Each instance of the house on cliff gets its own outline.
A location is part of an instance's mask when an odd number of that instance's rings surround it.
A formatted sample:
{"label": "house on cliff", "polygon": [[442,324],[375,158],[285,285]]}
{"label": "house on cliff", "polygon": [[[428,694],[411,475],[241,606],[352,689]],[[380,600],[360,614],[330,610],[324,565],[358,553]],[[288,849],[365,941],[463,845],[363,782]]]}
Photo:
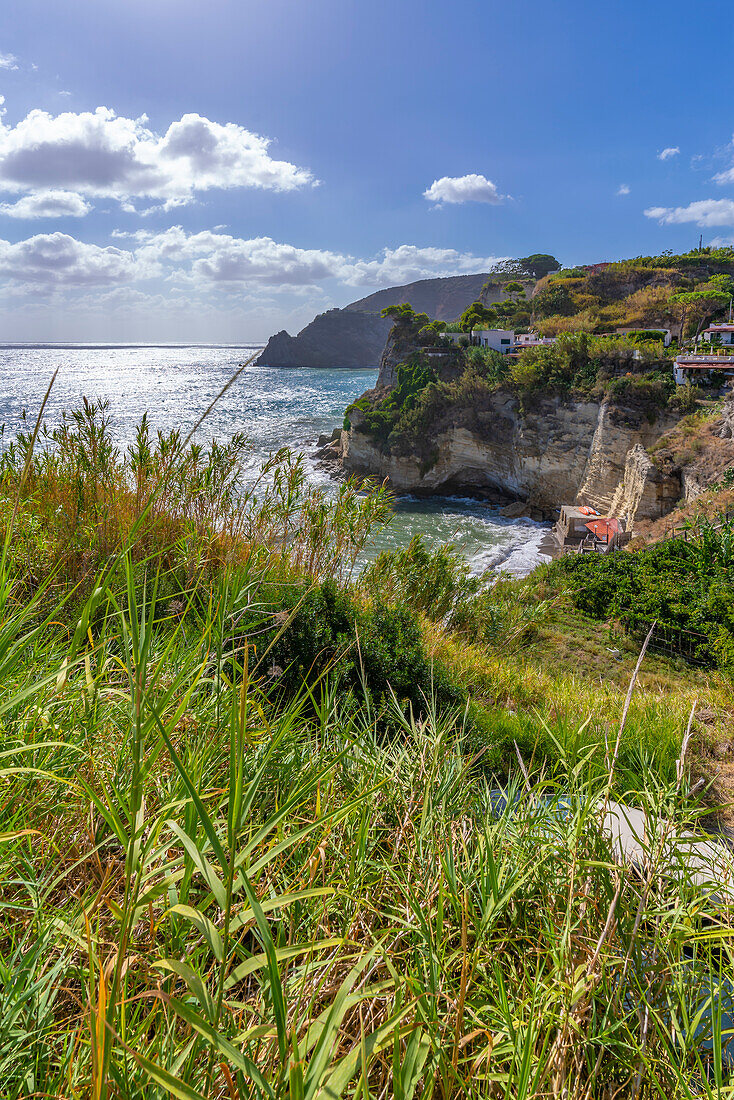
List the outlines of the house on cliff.
{"label": "house on cliff", "polygon": [[734,347],[734,323],[730,323],[713,324],[703,331],[699,341],[717,345]]}
{"label": "house on cliff", "polygon": [[689,381],[695,382],[719,382],[722,386],[734,379],[734,354],[719,353],[713,352],[709,354],[696,352],[680,354],[675,358],[673,366],[674,379],[678,385],[682,385]]}
{"label": "house on cliff", "polygon": [[[492,349],[503,354],[513,354],[526,348],[554,344],[556,339],[540,337],[537,333],[517,333],[513,330],[489,329],[480,330],[476,329],[472,335],[471,343],[475,346]],[[444,334],[454,345],[458,345],[462,339],[466,339],[468,335],[466,332],[448,332]]]}

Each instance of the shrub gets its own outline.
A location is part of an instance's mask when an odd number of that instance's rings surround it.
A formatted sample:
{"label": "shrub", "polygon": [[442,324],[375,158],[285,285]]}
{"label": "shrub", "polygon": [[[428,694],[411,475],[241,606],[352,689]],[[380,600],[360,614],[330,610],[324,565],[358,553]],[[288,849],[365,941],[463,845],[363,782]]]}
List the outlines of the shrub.
{"label": "shrub", "polygon": [[734,640],[734,591],[731,586],[731,571],[734,564],[734,525],[729,524],[719,531],[705,524],[687,539],[669,539],[635,553],[617,553],[605,556],[589,555],[569,555],[553,563],[552,571],[569,579],[572,598],[579,609],[598,619],[619,618],[634,635],[643,637],[654,621],[669,647],[700,662],[729,668]]}
{"label": "shrub", "polygon": [[481,583],[479,579],[471,575],[465,559],[453,546],[447,545],[429,549],[422,536],[414,536],[408,545],[397,550],[383,552],[364,569],[360,577],[360,585],[367,592],[379,591],[382,598],[394,604],[408,605],[433,620],[448,621],[458,605],[478,593]]}
{"label": "shrub", "polygon": [[280,635],[277,623],[266,633],[261,648],[263,653],[270,644],[265,673],[283,694],[289,696],[299,691],[304,682],[315,682],[338,662],[337,676],[342,687],[361,693],[363,686],[377,703],[383,703],[392,689],[400,702],[411,704],[416,713],[422,712],[432,694],[443,704],[459,703],[463,695],[442,666],[434,667],[428,658],[419,622],[414,610],[402,604],[396,606],[377,600],[370,603],[359,603],[348,589],[339,588],[333,580],[311,587],[301,584],[288,589],[282,599],[283,611],[292,614],[292,620]]}
{"label": "shrub", "polygon": [[556,314],[569,315],[574,312],[574,305],[571,290],[564,279],[556,275],[545,287],[538,292],[532,300],[532,312],[534,318],[542,319]]}

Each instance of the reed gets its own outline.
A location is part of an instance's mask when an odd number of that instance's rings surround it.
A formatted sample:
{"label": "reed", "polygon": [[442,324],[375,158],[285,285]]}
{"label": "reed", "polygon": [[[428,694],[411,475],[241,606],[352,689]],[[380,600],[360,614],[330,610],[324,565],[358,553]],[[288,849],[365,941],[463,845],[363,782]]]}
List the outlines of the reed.
{"label": "reed", "polygon": [[[136,444],[135,458],[109,454],[94,474],[77,457],[103,447],[74,422],[64,467],[60,454],[19,452],[3,466],[8,517],[17,494],[19,527],[7,526],[0,578],[0,1082],[7,1097],[184,1098],[486,1097],[502,1099],[729,1096],[721,1033],[731,1006],[731,909],[724,881],[695,882],[681,857],[671,872],[671,822],[695,827],[704,807],[693,791],[685,756],[670,768],[624,769],[626,746],[635,744],[635,699],[623,723],[624,693],[608,695],[605,716],[621,746],[613,777],[605,761],[603,730],[564,718],[565,739],[532,703],[517,720],[553,746],[552,756],[519,751],[524,771],[496,778],[466,706],[443,707],[429,690],[419,706],[342,681],[341,662],[360,660],[358,635],[288,695],[274,687],[268,659],[299,613],[277,597],[282,587],[337,570],[357,601],[370,595],[346,578],[387,498],[344,489],[334,506],[304,487],[298,461],[277,457],[256,491],[236,502],[212,472],[212,493],[193,520],[184,483],[170,485],[167,443]],[[644,859],[636,869],[626,865],[601,825],[599,806],[613,792],[646,809],[651,826]],[[474,652],[464,675],[475,682],[480,653],[487,685],[516,674],[489,645],[447,627],[444,584],[441,617],[420,617],[429,647]],[[93,515],[94,570],[68,574],[56,502],[77,503],[75,532]],[[645,732],[651,743],[662,734],[680,749],[689,720],[681,709]],[[184,570],[181,540],[206,533],[215,548]],[[179,460],[200,471],[225,460],[186,452]],[[35,578],[28,578],[30,540],[45,552]],[[34,533],[21,525],[30,514],[39,520]]]}

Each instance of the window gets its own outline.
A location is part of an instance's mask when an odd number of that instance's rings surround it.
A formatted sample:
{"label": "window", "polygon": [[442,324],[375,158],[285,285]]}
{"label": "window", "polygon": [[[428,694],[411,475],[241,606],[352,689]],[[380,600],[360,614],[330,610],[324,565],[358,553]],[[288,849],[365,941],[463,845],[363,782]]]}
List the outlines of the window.
{"label": "window", "polygon": [[509,338],[501,338],[500,343],[503,345],[509,345],[511,342]]}

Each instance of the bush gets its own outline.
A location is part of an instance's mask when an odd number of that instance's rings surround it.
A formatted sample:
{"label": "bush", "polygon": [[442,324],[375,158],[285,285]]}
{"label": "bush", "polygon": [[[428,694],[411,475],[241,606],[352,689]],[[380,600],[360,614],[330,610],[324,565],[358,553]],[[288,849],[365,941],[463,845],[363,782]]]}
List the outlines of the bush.
{"label": "bush", "polygon": [[314,683],[338,662],[337,676],[342,687],[361,693],[363,685],[378,704],[384,702],[392,690],[402,703],[411,705],[416,713],[422,713],[432,693],[443,705],[461,703],[462,693],[442,666],[433,666],[427,655],[419,622],[414,611],[403,605],[391,606],[381,601],[359,603],[351,592],[328,580],[312,588],[303,584],[287,590],[282,609],[294,617],[280,637],[276,624],[266,634],[261,648],[263,653],[272,642],[264,675],[287,697],[297,693],[305,682]]}
{"label": "bush", "polygon": [[620,619],[634,636],[644,637],[653,622],[657,623],[659,633],[671,648],[702,663],[734,670],[734,590],[731,585],[731,572],[734,565],[734,525],[729,524],[721,530],[705,525],[688,539],[670,539],[635,553],[617,553],[606,556],[590,555],[569,555],[552,564],[551,571],[568,579],[573,600],[579,609],[597,619]]}
{"label": "bush", "polygon": [[564,316],[572,314],[575,310],[571,290],[564,279],[556,276],[545,287],[536,294],[532,301],[533,318],[541,319],[558,314]]}

